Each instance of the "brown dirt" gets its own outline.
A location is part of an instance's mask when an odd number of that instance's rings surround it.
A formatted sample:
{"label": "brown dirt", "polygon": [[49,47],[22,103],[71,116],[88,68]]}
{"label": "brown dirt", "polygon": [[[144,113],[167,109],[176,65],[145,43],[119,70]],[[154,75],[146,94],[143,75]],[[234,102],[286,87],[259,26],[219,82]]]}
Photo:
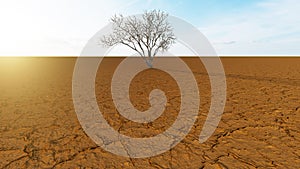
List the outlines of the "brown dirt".
{"label": "brown dirt", "polygon": [[[187,58],[183,59],[192,69],[197,80],[201,96],[201,104],[198,119],[190,132],[183,141],[169,151],[154,157],[143,159],[137,159],[121,157],[105,151],[94,143],[83,131],[77,119],[72,102],[72,75],[76,58],[0,58],[0,168],[198,168],[300,168],[300,58],[281,58],[222,58],[227,80],[227,101],[222,119],[216,131],[205,143],[200,144],[198,138],[210,105],[210,85],[208,75],[200,61],[195,58]],[[160,88],[166,93],[168,100],[166,109],[162,116],[153,122],[146,124],[141,124],[130,121],[119,115],[115,108],[111,99],[110,88],[111,75],[122,58],[105,58],[99,69],[96,81],[96,93],[100,110],[104,111],[104,116],[108,123],[121,133],[133,137],[150,137],[160,133],[170,127],[176,118],[180,102],[180,92],[173,78],[163,72],[155,69],[143,71],[135,77],[130,87],[131,102],[141,111],[149,109],[148,94],[153,88]]]}

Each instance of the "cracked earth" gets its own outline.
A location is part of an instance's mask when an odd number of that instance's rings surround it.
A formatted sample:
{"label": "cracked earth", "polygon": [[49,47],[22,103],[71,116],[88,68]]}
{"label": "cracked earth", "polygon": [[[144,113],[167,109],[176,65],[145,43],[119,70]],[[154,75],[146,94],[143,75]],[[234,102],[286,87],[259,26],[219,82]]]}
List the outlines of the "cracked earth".
{"label": "cracked earth", "polygon": [[[204,143],[200,144],[198,139],[210,106],[210,83],[206,70],[199,60],[195,58],[187,58],[183,59],[190,67],[196,77],[200,93],[200,110],[196,122],[185,139],[169,151],[150,158],[138,159],[118,156],[104,150],[93,142],[84,132],[76,116],[72,99],[72,75],[76,58],[0,58],[0,168],[127,168],[188,168],[192,169],[207,168],[218,168],[222,169],[233,168],[300,168],[300,58],[222,58],[227,80],[227,100],[224,112],[218,127],[212,136]],[[118,58],[105,58],[101,64],[96,79],[96,94],[99,107],[108,123],[118,132],[131,137],[141,138],[152,137],[166,130],[173,124],[180,109],[180,91],[174,79],[166,73],[155,69],[148,69],[138,74],[131,83],[130,90],[130,99],[135,108],[141,111],[147,110],[150,105],[148,98],[149,93],[154,89],[159,88],[165,92],[168,100],[164,113],[157,119],[150,123],[142,124],[130,121],[119,114],[116,109],[111,98],[110,85],[113,72],[122,59]]]}

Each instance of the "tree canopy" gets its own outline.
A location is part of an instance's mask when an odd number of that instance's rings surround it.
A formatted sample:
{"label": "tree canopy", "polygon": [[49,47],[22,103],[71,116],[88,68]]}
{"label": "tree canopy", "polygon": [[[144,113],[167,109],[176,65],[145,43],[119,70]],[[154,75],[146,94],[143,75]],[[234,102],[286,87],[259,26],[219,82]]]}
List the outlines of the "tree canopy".
{"label": "tree canopy", "polygon": [[143,14],[141,18],[134,16],[125,17],[122,15],[116,15],[111,18],[113,25],[113,31],[111,34],[103,36],[101,39],[101,43],[106,46],[110,47],[118,44],[122,44],[127,46],[138,53],[145,61],[149,67],[153,67],[152,66],[153,59],[159,51],[164,51],[168,50],[171,45],[174,44],[176,39],[172,27],[167,20],[168,14],[162,11],[156,10],[152,10]]}

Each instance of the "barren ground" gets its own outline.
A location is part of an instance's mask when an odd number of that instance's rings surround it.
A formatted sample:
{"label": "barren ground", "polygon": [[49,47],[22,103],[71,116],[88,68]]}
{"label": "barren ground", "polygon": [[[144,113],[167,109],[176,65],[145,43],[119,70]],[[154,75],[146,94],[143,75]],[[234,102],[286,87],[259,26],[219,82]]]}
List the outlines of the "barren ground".
{"label": "barren ground", "polygon": [[[195,58],[183,58],[194,72],[200,90],[201,104],[198,118],[192,129],[185,139],[171,150],[160,155],[144,159],[137,159],[121,157],[105,151],[94,143],[83,131],[77,119],[72,100],[72,75],[76,58],[0,58],[0,168],[191,168],[289,168],[294,169],[300,167],[300,58],[222,58],[227,80],[227,101],[222,119],[217,129],[207,142],[200,144],[198,138],[210,106],[210,85],[207,73],[199,60]],[[130,121],[119,115],[115,108],[111,98],[110,89],[111,75],[122,58],[105,58],[99,69],[96,81],[96,93],[99,107],[109,124],[121,133],[133,137],[150,137],[162,132],[172,125],[180,108],[180,92],[174,80],[167,73],[154,69],[144,71],[136,76],[130,87],[130,94],[133,105],[140,110],[145,110],[149,109],[148,94],[153,88],[160,88],[167,94],[168,102],[166,109],[162,116],[150,124],[141,124]]]}

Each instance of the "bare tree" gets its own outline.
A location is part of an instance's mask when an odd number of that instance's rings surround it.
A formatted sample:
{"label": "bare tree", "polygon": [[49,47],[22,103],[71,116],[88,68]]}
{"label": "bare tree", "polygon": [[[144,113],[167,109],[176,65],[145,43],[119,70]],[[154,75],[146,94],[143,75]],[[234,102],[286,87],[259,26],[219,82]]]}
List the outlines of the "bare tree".
{"label": "bare tree", "polygon": [[113,32],[110,34],[102,37],[100,41],[103,45],[108,47],[113,46],[118,44],[122,44],[127,46],[137,52],[145,61],[148,66],[152,68],[153,59],[159,51],[164,51],[168,50],[171,45],[175,43],[175,37],[173,33],[173,29],[167,20],[168,14],[164,12],[157,10],[153,10],[148,12],[146,11],[142,16],[142,18],[138,18],[135,16],[125,17],[122,15],[115,15],[111,20],[113,23]]}

